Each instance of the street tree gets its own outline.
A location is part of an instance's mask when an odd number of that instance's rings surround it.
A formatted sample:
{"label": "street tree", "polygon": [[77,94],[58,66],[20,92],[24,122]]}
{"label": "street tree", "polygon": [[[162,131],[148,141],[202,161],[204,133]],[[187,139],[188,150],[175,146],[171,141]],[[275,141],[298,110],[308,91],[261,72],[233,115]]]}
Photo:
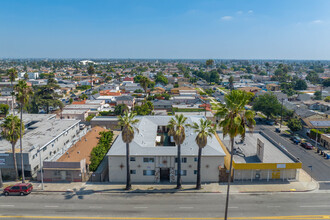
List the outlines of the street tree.
{"label": "street tree", "polygon": [[276,96],[272,93],[265,93],[265,94],[258,96],[254,101],[253,106],[252,106],[254,111],[259,111],[266,115],[268,120],[271,116],[275,116],[280,114],[281,108],[281,103],[278,101]]}
{"label": "street tree", "polygon": [[253,94],[244,91],[238,90],[232,90],[230,93],[225,95],[225,104],[219,104],[217,110],[216,114],[215,116],[220,119],[219,126],[222,129],[224,137],[229,135],[230,139],[231,148],[230,153],[231,153],[229,170],[228,181],[227,194],[226,199],[225,214],[224,219],[227,220],[228,207],[229,201],[229,196],[230,186],[232,171],[232,166],[234,143],[234,138],[239,135],[244,136],[247,128],[251,130],[253,129],[256,123],[254,120],[254,112],[250,110],[246,110],[245,107],[250,101],[253,96]]}
{"label": "street tree", "polygon": [[187,126],[186,122],[187,118],[182,114],[178,115],[174,115],[176,116],[170,120],[168,125],[169,131],[169,135],[173,136],[174,141],[177,146],[177,189],[181,189],[182,187],[181,174],[181,146],[183,143],[185,139],[185,126]]}
{"label": "street tree", "polygon": [[136,124],[140,121],[137,119],[135,119],[136,114],[134,113],[129,113],[126,110],[123,116],[118,116],[119,122],[119,126],[123,127],[122,128],[122,139],[125,144],[126,142],[126,172],[127,176],[126,183],[126,190],[130,190],[131,189],[131,185],[130,166],[130,157],[129,144],[133,141],[134,137],[135,131],[139,132],[136,126]]}
{"label": "street tree", "polygon": [[[12,147],[12,152],[13,160],[15,175],[15,181],[19,180],[18,179],[18,171],[17,166],[16,153],[15,146],[21,134],[20,129],[21,121],[18,117],[13,115],[10,115],[6,117],[1,125],[1,134],[4,139],[11,143]],[[24,125],[22,125],[22,130],[24,134]]]}
{"label": "street tree", "polygon": [[201,166],[202,152],[203,148],[207,145],[207,139],[208,137],[212,138],[216,131],[216,125],[212,125],[212,122],[213,121],[200,119],[200,123],[199,124],[195,122],[191,125],[190,125],[194,130],[197,134],[195,141],[198,146],[198,155],[197,170],[197,174],[196,189],[201,189]]}
{"label": "street tree", "polygon": [[31,87],[28,86],[25,80],[19,80],[17,85],[15,86],[16,98],[19,104],[20,110],[20,149],[21,161],[22,179],[22,183],[26,182],[25,181],[23,154],[22,140],[23,132],[23,109],[28,102],[29,101],[29,97],[33,94]]}
{"label": "street tree", "polygon": [[7,73],[9,77],[10,83],[11,81],[12,93],[12,101],[11,105],[12,103],[11,110],[12,110],[14,115],[15,115],[14,106],[14,88],[13,81],[14,83],[18,75],[17,70],[14,68],[12,68],[8,70]]}
{"label": "street tree", "polygon": [[295,118],[292,118],[288,120],[288,124],[287,124],[289,128],[292,132],[296,132],[302,129],[302,125],[300,121],[301,120],[299,120]]}

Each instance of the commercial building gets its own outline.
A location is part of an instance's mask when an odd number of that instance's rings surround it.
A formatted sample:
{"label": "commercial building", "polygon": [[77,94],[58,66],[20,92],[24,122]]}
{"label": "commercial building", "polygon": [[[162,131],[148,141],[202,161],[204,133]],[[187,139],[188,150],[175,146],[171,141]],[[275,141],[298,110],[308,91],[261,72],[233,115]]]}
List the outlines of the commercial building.
{"label": "commercial building", "polygon": [[[75,142],[80,131],[79,126],[79,120],[68,120],[56,119],[56,114],[23,114],[23,121],[25,125],[25,133],[22,140],[23,148],[23,156],[25,175],[28,177],[34,177],[39,169],[39,149],[40,149],[42,161],[47,160],[51,160],[59,154],[63,154]],[[14,167],[11,144],[2,137],[0,140],[0,167],[4,176],[12,177],[14,174],[13,169]],[[17,165],[20,172],[21,169],[20,144],[19,139],[15,146],[15,150],[17,161]]]}
{"label": "commercial building", "polygon": [[[234,181],[257,181],[262,180],[266,181],[275,180],[281,180],[285,181],[298,179],[299,170],[302,166],[301,162],[287,151],[285,147],[274,141],[263,133],[257,131],[253,133],[246,133],[245,139],[243,142],[237,138],[235,140],[233,154],[233,171],[232,175]],[[218,137],[222,147],[226,153],[225,166],[229,171],[230,159],[230,139],[227,135],[224,139],[222,132]]]}
{"label": "commercial building", "polygon": [[[167,126],[172,116],[144,116],[142,117],[135,117],[140,120],[136,126],[140,132],[136,132],[134,139],[130,144],[130,160],[131,178],[133,183],[148,183],[171,182],[176,182],[177,165],[176,161],[177,153],[177,148],[171,136],[169,136]],[[202,157],[201,174],[202,182],[218,182],[220,173],[218,168],[224,166],[224,160],[225,154],[217,138],[214,136],[208,139],[207,144],[203,150]],[[185,131],[186,135],[185,142],[181,145],[182,175],[182,181],[185,183],[191,183],[196,181],[197,167],[198,146],[195,142],[196,134],[192,128],[187,127]],[[113,144],[108,153],[109,179],[110,183],[121,183],[126,181],[126,145],[122,140],[121,133]],[[199,120],[204,116],[188,116],[186,123],[191,124],[195,122],[199,123]]]}

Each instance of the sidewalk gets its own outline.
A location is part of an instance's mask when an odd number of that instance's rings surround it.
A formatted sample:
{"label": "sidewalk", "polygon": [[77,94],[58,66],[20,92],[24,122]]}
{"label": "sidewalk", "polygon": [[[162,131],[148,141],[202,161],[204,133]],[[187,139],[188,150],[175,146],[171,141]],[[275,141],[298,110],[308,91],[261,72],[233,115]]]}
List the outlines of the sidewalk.
{"label": "sidewalk", "polygon": [[[217,183],[203,184],[201,190],[195,190],[195,184],[182,184],[182,190],[175,190],[176,184],[152,184],[154,185],[146,184],[132,184],[132,190],[128,191],[124,190],[125,184],[110,184],[106,182],[102,183],[79,182],[69,183],[44,183],[44,190],[41,189],[41,183],[35,181],[34,186],[34,193],[64,193],[73,194],[73,193],[85,195],[96,193],[225,193],[227,189],[227,183]],[[272,182],[235,182],[231,184],[231,193],[252,193],[275,192],[306,192],[318,189],[318,184],[315,180],[311,181],[311,177],[307,173],[300,169],[299,181],[291,182],[286,181],[284,182],[280,181]],[[5,182],[4,186],[12,185],[14,182]]]}

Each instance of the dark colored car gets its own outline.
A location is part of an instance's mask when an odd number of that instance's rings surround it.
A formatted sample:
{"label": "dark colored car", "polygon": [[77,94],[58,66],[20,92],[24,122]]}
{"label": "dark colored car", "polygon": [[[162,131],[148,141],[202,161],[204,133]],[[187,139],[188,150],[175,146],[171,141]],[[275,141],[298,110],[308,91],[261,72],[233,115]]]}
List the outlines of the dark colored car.
{"label": "dark colored car", "polygon": [[290,139],[296,144],[299,144],[301,142],[301,138],[300,138],[296,136],[292,136]]}
{"label": "dark colored car", "polygon": [[313,147],[310,143],[306,142],[302,143],[301,142],[301,146],[305,148],[306,149],[313,149]]}
{"label": "dark colored car", "polygon": [[274,125],[276,123],[273,121],[266,121],[266,124],[269,125]]}
{"label": "dark colored car", "polygon": [[277,129],[276,127],[275,132],[280,133],[281,131],[278,127]]}
{"label": "dark colored car", "polygon": [[33,188],[33,185],[29,183],[19,183],[12,186],[9,186],[4,189],[3,192],[5,196],[12,195],[21,195],[21,196],[30,194]]}

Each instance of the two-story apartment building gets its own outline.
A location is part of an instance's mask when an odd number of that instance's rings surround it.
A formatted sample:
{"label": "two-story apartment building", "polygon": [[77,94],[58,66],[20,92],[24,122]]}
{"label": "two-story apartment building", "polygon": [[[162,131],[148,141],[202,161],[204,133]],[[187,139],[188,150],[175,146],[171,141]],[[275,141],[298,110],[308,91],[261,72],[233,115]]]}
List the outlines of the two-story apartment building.
{"label": "two-story apartment building", "polygon": [[[30,176],[35,177],[38,170],[40,169],[39,164],[39,148],[41,151],[41,156],[42,160],[49,160],[57,154],[64,152],[70,147],[80,131],[79,126],[79,120],[68,120],[56,119],[56,114],[23,114],[23,121],[25,125],[25,133],[22,140],[23,148],[23,159],[25,174],[28,178]],[[13,153],[11,145],[8,141],[1,137],[0,142],[0,167],[4,177],[10,177],[14,174],[13,170],[14,166],[13,159]],[[19,139],[15,146],[15,150],[17,161],[17,166],[20,173],[21,168],[20,143]]]}
{"label": "two-story apartment building", "polygon": [[[134,139],[130,144],[130,169],[132,182],[139,183],[175,182],[177,171],[177,149],[172,137],[168,134],[168,130],[167,126],[172,116],[145,116],[143,117],[135,117],[140,120],[137,126],[139,133],[136,132]],[[225,154],[217,138],[214,136],[208,139],[207,145],[203,149],[202,158],[201,173],[203,182],[215,182],[219,181],[219,167],[224,167],[224,160]],[[196,182],[198,147],[195,141],[197,133],[191,128],[187,127],[185,130],[186,134],[186,138],[184,142],[181,146],[182,176],[182,182],[187,183]],[[120,183],[126,181],[126,145],[122,140],[121,133],[113,144],[108,153],[109,179],[110,183]],[[187,121],[188,124],[195,122],[199,123],[199,120],[204,116],[188,116]]]}

